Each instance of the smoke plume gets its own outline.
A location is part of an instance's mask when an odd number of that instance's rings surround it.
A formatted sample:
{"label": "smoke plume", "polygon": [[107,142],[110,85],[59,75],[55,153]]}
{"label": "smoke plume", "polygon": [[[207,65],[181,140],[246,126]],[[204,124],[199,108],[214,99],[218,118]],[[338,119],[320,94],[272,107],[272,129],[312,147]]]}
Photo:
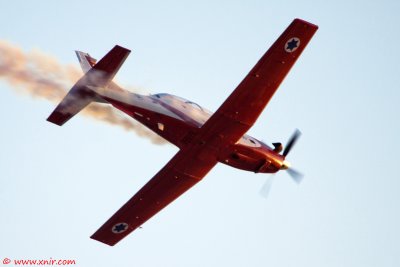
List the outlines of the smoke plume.
{"label": "smoke plume", "polygon": [[[27,94],[35,98],[45,99],[54,103],[58,104],[72,86],[83,74],[75,65],[67,65],[61,64],[54,58],[35,50],[28,53],[26,53],[19,48],[7,42],[0,40],[0,77],[12,86],[14,90],[21,93]],[[148,138],[152,142],[158,144],[162,144],[166,141],[143,126],[129,118],[122,116],[122,114],[108,105],[92,103],[81,112],[79,114],[114,125],[118,125],[129,131],[133,131],[139,136]]]}

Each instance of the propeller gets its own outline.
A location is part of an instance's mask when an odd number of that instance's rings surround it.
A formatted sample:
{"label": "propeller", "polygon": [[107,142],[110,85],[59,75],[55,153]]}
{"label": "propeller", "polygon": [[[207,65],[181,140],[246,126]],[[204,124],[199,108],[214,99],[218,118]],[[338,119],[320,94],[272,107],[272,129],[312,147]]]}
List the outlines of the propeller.
{"label": "propeller", "polygon": [[[303,179],[304,175],[300,172],[297,170],[292,168],[289,163],[285,160],[282,165],[281,170],[286,170],[294,182],[295,181],[298,185]],[[294,133],[293,133],[283,151],[282,155],[286,158],[286,157],[289,153],[298,140],[301,135],[301,133],[297,128]],[[267,198],[269,194],[273,182],[275,178],[275,175],[272,175],[268,177],[260,191],[260,193],[263,197]]]}
{"label": "propeller", "polygon": [[284,150],[282,155],[285,157],[289,154],[290,151],[296,143],[298,139],[301,135],[301,133],[297,128],[289,140]]}
{"label": "propeller", "polygon": [[268,198],[272,185],[273,182],[275,178],[275,174],[268,176],[265,181],[260,191],[260,194],[266,199]]}
{"label": "propeller", "polygon": [[291,168],[290,168],[288,169],[287,170],[288,174],[291,176],[292,180],[296,182],[298,184],[300,184],[304,177],[304,175],[302,173],[295,169]]}

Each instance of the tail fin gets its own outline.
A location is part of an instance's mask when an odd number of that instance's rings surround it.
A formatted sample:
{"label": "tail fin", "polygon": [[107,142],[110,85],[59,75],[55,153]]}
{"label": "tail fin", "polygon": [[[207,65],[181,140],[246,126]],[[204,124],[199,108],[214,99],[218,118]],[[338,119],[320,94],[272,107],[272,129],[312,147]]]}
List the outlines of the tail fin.
{"label": "tail fin", "polygon": [[104,99],[94,91],[94,88],[107,88],[118,71],[129,54],[130,50],[117,45],[109,52],[96,64],[92,68],[88,69],[86,73],[72,88],[56,108],[47,119],[48,121],[60,126],[62,125],[93,101],[98,102],[104,102]]}
{"label": "tail fin", "polygon": [[82,69],[84,73],[86,73],[96,64],[97,60],[93,58],[87,53],[86,53],[79,51],[75,51],[76,54],[80,63]]}

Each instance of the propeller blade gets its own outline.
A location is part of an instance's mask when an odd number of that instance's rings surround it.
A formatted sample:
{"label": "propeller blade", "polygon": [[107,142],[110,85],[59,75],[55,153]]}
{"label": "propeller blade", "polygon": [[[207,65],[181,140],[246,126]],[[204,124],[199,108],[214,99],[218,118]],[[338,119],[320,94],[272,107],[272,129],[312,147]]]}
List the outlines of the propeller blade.
{"label": "propeller blade", "polygon": [[304,176],[302,173],[292,168],[291,168],[287,169],[287,171],[288,173],[294,181],[299,184],[303,180]]}
{"label": "propeller blade", "polygon": [[[293,181],[295,181],[298,185],[303,179],[304,175],[300,172],[290,167],[290,164],[286,161],[284,160],[280,169],[282,170],[286,170],[291,177]],[[297,128],[294,133],[293,133],[284,149],[284,150],[282,154],[286,159],[286,157],[298,140],[301,135],[301,133]],[[267,198],[271,189],[272,185],[275,175],[268,176],[263,186],[260,191],[260,194],[265,198]],[[279,148],[283,147],[278,143],[274,143],[275,151],[275,152],[279,153],[278,148]]]}
{"label": "propeller blade", "polygon": [[289,140],[289,141],[285,147],[283,152],[283,156],[286,157],[301,135],[301,133],[297,128],[295,131]]}
{"label": "propeller blade", "polygon": [[267,199],[272,186],[273,181],[275,177],[275,175],[271,175],[269,176],[268,176],[265,182],[260,191],[260,194],[266,199]]}

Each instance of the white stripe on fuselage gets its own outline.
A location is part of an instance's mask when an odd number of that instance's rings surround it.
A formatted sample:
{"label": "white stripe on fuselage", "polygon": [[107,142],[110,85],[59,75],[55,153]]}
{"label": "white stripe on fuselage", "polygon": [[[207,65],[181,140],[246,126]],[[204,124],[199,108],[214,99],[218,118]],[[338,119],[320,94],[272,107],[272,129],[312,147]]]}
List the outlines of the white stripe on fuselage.
{"label": "white stripe on fuselage", "polygon": [[92,89],[101,96],[107,98],[112,99],[125,104],[137,107],[142,109],[149,110],[153,112],[161,114],[180,120],[183,120],[179,116],[175,114],[158,103],[150,96],[141,95],[124,90],[125,91],[121,91],[106,89],[97,87]]}
{"label": "white stripe on fuselage", "polygon": [[[173,109],[182,114],[197,122],[200,127],[208,120],[213,113],[210,111],[194,103],[183,98],[168,94],[158,94],[146,96],[134,93],[124,90],[119,91],[101,88],[91,88],[102,96],[130,105],[174,118],[182,121],[186,120],[178,114],[173,112]],[[245,135],[236,143],[251,147],[260,147],[261,145],[259,141],[249,135]],[[171,110],[167,108],[171,106]]]}

